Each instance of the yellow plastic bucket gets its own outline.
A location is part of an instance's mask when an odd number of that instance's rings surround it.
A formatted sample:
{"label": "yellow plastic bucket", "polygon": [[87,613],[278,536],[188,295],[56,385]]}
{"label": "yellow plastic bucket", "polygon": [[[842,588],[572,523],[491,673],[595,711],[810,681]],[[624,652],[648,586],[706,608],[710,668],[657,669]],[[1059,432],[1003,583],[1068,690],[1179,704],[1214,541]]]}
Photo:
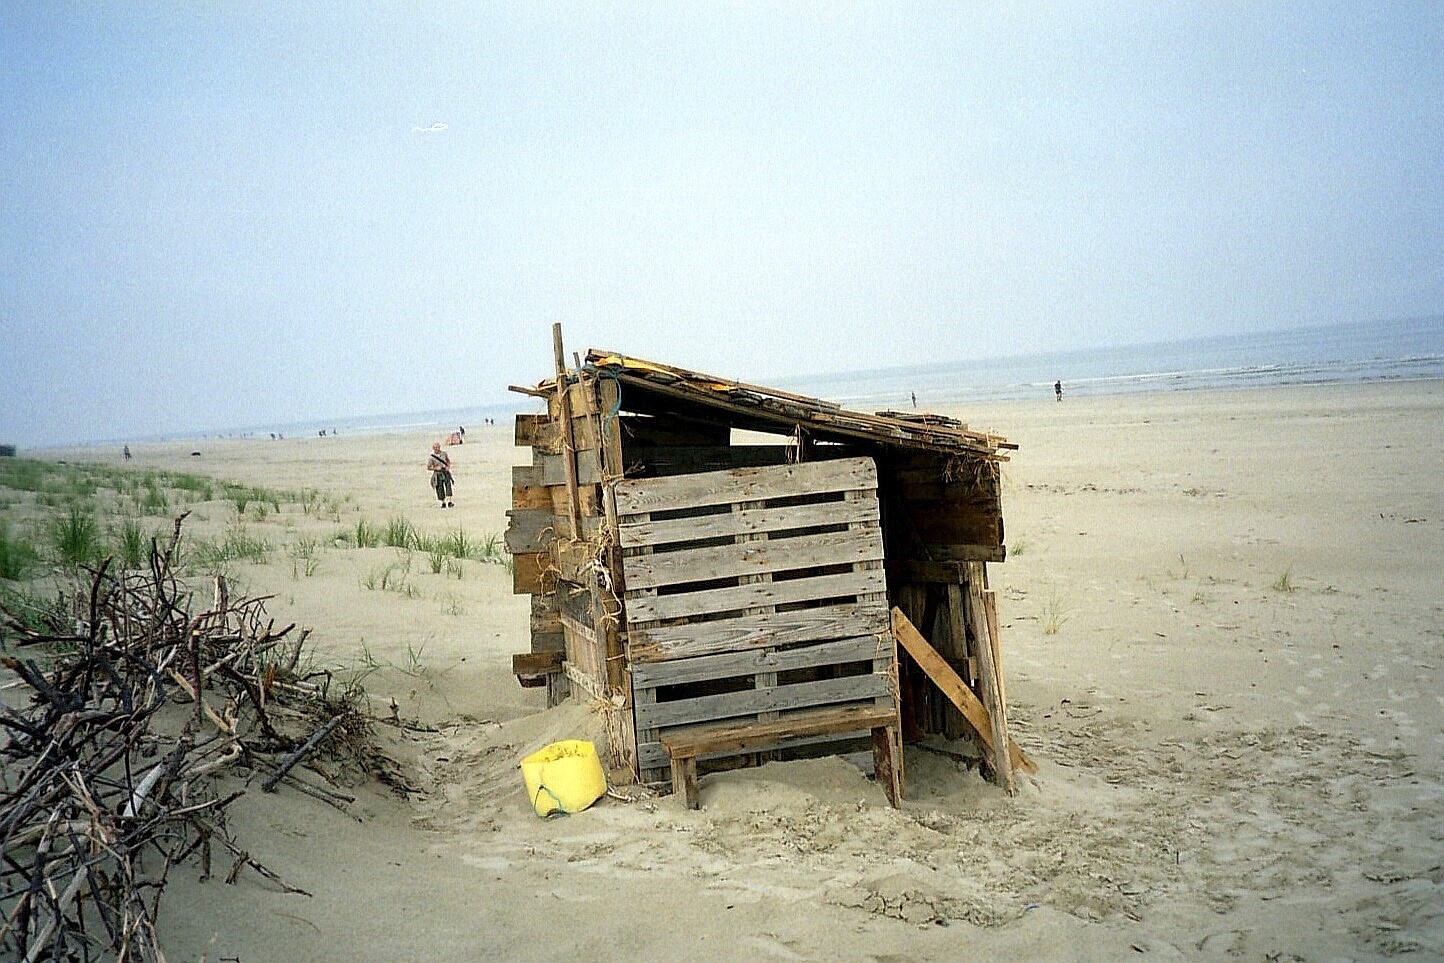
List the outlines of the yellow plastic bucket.
{"label": "yellow plastic bucket", "polygon": [[539,816],[544,817],[574,813],[586,809],[606,792],[606,779],[593,743],[585,740],[564,740],[549,745],[523,759],[520,764],[528,796]]}

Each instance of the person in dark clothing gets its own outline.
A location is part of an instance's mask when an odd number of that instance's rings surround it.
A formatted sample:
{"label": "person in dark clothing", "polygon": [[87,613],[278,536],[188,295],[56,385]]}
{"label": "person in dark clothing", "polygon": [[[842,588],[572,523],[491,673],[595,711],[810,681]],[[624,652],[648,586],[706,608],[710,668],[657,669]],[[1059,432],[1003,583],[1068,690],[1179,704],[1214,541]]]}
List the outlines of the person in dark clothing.
{"label": "person in dark clothing", "polygon": [[442,450],[440,442],[432,442],[432,450],[427,462],[427,468],[431,475],[431,484],[443,509],[454,507],[453,494],[453,479],[449,456]]}
{"label": "person in dark clothing", "polygon": [[1061,381],[1055,381],[1054,388],[1057,402],[1061,402],[1062,398],[1062,390]]}

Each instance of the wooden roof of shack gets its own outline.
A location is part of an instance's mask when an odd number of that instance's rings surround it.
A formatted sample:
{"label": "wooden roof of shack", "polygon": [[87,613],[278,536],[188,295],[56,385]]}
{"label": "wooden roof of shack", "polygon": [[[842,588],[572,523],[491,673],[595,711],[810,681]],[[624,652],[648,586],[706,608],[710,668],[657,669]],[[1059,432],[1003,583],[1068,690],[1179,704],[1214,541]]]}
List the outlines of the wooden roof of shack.
{"label": "wooden roof of shack", "polygon": [[620,387],[619,409],[640,414],[685,416],[761,432],[790,434],[800,427],[814,439],[939,451],[988,460],[1008,460],[1001,450],[1018,448],[999,435],[970,429],[961,422],[940,415],[886,411],[870,414],[848,410],[835,403],[597,349],[589,349],[583,367],[602,377],[614,378]]}

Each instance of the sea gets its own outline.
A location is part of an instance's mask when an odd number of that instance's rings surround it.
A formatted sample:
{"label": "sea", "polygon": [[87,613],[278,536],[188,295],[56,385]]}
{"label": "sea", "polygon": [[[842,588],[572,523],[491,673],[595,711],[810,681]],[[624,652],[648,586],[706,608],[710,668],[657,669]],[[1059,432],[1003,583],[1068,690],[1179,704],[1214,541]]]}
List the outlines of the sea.
{"label": "sea", "polygon": [[[912,408],[913,394],[923,409],[959,404],[1052,398],[1055,382],[1061,382],[1066,397],[1315,384],[1378,382],[1444,378],[1444,314],[1429,317],[1341,324],[1250,334],[1235,334],[1068,351],[985,358],[962,358],[919,365],[764,379],[767,386],[823,399],[860,411]],[[517,412],[538,410],[536,401],[518,396],[505,402],[403,413],[363,415],[232,430],[219,434],[232,436],[315,435],[321,430],[343,434],[385,433],[418,430],[436,431],[509,422]],[[709,371],[722,378],[749,380],[744,373]]]}
{"label": "sea", "polygon": [[934,363],[787,379],[779,387],[865,411],[910,407],[914,393],[923,409],[945,404],[1053,398],[1055,383],[1061,382],[1066,397],[1296,385],[1396,381],[1444,378],[1444,315],[1421,318],[1341,324],[1262,333],[1225,335],[1131,345]]}

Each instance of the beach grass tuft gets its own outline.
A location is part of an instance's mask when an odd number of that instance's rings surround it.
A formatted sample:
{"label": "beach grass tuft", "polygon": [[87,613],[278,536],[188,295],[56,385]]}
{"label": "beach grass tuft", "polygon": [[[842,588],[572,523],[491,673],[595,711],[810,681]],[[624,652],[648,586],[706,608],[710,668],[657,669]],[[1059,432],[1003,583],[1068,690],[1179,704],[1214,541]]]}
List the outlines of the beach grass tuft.
{"label": "beach grass tuft", "polygon": [[1056,588],[1052,588],[1043,603],[1043,608],[1041,618],[1042,630],[1045,635],[1053,635],[1058,634],[1062,627],[1069,619],[1066,607],[1059,597]]}
{"label": "beach grass tuft", "polygon": [[138,503],[139,508],[149,515],[161,515],[169,511],[170,503],[169,498],[156,479],[151,478],[146,483]]}
{"label": "beach grass tuft", "polygon": [[404,549],[410,549],[418,547],[420,542],[417,530],[412,522],[402,516],[391,516],[382,532],[382,541],[386,546]]}
{"label": "beach grass tuft", "polygon": [[357,521],[354,532],[354,543],[357,548],[372,548],[379,547],[382,543],[382,531],[364,518]]}
{"label": "beach grass tuft", "polygon": [[321,545],[318,539],[311,537],[302,537],[288,546],[287,553],[292,563],[292,578],[314,576],[320,564]]}
{"label": "beach grass tuft", "polygon": [[93,512],[86,506],[72,502],[67,507],[66,511],[51,521],[50,532],[52,545],[61,561],[70,564],[95,564],[104,555],[104,548],[99,524]]}
{"label": "beach grass tuft", "polygon": [[122,567],[128,569],[140,568],[147,560],[150,537],[143,528],[140,519],[133,517],[122,517],[114,531],[114,537],[116,541],[115,557]]}
{"label": "beach grass tuft", "polygon": [[458,527],[447,534],[444,541],[447,554],[458,559],[471,558],[474,552],[479,551],[480,547],[462,528]]}
{"label": "beach grass tuft", "polygon": [[427,546],[426,550],[431,572],[435,574],[441,574],[450,560],[449,556],[442,546],[435,541],[430,541]]}
{"label": "beach grass tuft", "polygon": [[1271,586],[1274,591],[1285,593],[1292,593],[1297,587],[1292,579],[1291,568],[1286,568],[1274,581]]}
{"label": "beach grass tuft", "polygon": [[4,519],[0,519],[0,579],[19,581],[25,579],[38,561],[40,556],[34,545],[22,537],[12,536],[9,525]]}
{"label": "beach grass tuft", "polygon": [[191,566],[207,573],[226,574],[229,570],[230,563],[238,561],[260,564],[268,562],[273,546],[265,538],[251,534],[243,521],[232,521],[220,543],[198,540],[193,544],[190,555]]}
{"label": "beach grass tuft", "polygon": [[361,585],[368,590],[392,592],[408,598],[416,598],[420,594],[410,579],[409,557],[404,563],[399,562],[371,568],[361,579]]}

